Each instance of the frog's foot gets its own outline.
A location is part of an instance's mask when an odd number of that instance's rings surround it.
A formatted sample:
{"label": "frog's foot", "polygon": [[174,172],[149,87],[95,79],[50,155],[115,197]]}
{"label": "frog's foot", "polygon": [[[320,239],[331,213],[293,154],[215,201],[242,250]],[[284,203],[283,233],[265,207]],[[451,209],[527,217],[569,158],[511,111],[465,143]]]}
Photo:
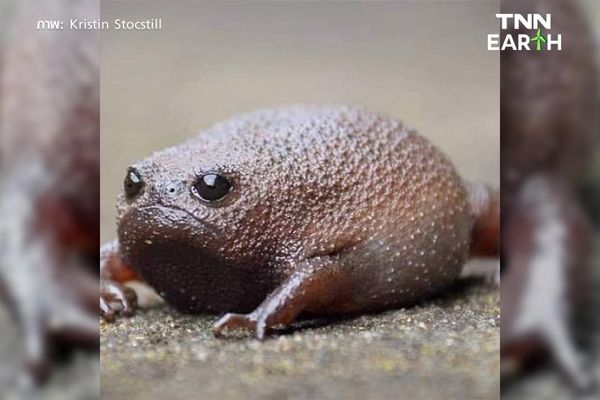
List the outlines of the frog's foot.
{"label": "frog's foot", "polygon": [[123,259],[120,253],[119,245],[117,241],[113,241],[102,246],[100,250],[100,315],[108,322],[114,322],[118,315],[129,317],[134,314],[138,304],[136,291],[123,284],[134,281],[142,281],[138,275]]}
{"label": "frog's foot", "polygon": [[338,301],[343,305],[343,297],[347,292],[345,274],[337,261],[329,257],[318,257],[300,262],[296,267],[296,271],[279,287],[274,291],[260,304],[256,310],[248,314],[227,314],[214,325],[214,335],[220,338],[226,330],[246,329],[252,331],[258,339],[263,339],[268,330],[277,326],[288,326],[303,312],[324,313],[335,309]]}
{"label": "frog's foot", "polygon": [[[214,324],[213,331],[216,337],[223,337],[225,331],[234,330],[245,329],[256,334],[258,337],[258,326],[256,317],[254,313],[246,314],[227,313]],[[264,327],[262,334],[259,338],[260,340],[264,335]]]}
{"label": "frog's foot", "polygon": [[260,308],[254,312],[247,314],[243,314],[229,313],[225,315],[214,325],[213,330],[216,337],[224,337],[225,331],[231,331],[243,329],[254,333],[255,337],[260,340],[263,340],[266,334],[266,330],[280,325],[285,326],[293,321],[289,319],[283,319],[281,315],[275,314],[270,315]]}
{"label": "frog's foot", "polygon": [[118,314],[119,315],[127,317],[133,316],[137,307],[137,297],[134,290],[111,280],[101,280],[100,287],[100,315],[108,322],[114,322]]}

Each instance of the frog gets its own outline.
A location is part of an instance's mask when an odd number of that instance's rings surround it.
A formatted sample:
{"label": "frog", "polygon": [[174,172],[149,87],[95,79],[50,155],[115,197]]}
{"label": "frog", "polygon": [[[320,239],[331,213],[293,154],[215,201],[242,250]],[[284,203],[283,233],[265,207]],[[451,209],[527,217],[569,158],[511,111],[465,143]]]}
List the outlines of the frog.
{"label": "frog", "polygon": [[448,158],[422,135],[395,118],[356,106],[297,105],[256,111],[219,123],[184,142],[129,165],[117,203],[117,240],[103,246],[100,267],[101,284],[100,311],[105,320],[113,321],[119,313],[129,317],[136,309],[136,293],[124,284],[129,281],[143,280],[174,308],[185,313],[223,314],[213,327],[217,337],[233,330],[245,329],[260,339],[278,327],[288,326],[302,316],[335,316],[369,313],[414,304],[443,291],[457,279],[470,256],[496,257],[499,249],[499,192],[486,185],[464,181]]}

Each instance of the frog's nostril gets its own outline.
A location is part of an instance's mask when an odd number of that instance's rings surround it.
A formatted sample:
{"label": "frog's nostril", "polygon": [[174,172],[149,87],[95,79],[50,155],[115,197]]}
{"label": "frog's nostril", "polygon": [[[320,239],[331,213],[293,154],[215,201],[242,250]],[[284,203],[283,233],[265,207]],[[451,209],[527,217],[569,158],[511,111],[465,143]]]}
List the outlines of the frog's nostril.
{"label": "frog's nostril", "polygon": [[181,185],[179,182],[172,182],[165,186],[165,188],[166,194],[170,196],[175,196],[179,194]]}
{"label": "frog's nostril", "polygon": [[144,182],[140,174],[136,168],[130,167],[127,172],[124,182],[124,187],[125,195],[127,199],[132,199],[138,195],[142,190],[144,186]]}

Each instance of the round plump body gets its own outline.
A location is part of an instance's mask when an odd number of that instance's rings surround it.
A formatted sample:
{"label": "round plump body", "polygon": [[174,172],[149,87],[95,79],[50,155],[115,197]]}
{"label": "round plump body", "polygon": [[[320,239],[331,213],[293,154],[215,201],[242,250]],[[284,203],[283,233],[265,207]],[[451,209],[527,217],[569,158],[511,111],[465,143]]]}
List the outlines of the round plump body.
{"label": "round plump body", "polygon": [[[325,257],[334,258],[344,272],[344,300],[319,311],[326,314],[370,311],[414,302],[445,287],[457,277],[468,255],[473,221],[464,184],[449,161],[430,142],[395,119],[355,107],[289,107],[255,112],[218,124],[185,143],[154,154],[130,167],[143,184],[118,200],[118,237],[124,259],[171,304],[187,312],[251,311],[288,277],[303,260]],[[212,202],[198,199],[198,186],[214,180],[211,176],[223,177],[231,186],[224,197]]]}

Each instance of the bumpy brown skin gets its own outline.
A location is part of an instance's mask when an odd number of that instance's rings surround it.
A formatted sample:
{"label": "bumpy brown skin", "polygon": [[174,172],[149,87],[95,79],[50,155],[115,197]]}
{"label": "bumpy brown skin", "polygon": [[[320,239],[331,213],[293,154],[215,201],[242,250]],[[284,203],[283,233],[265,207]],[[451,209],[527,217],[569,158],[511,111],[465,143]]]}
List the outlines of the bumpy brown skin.
{"label": "bumpy brown skin", "polygon": [[[502,2],[502,13],[550,13],[552,17],[552,34],[562,33],[562,51],[518,52],[507,50],[501,54],[501,130],[503,271],[501,291],[502,307],[502,348],[503,366],[520,369],[549,352],[578,389],[588,389],[591,383],[570,340],[571,323],[588,287],[584,286],[590,242],[589,223],[577,200],[573,183],[578,172],[586,161],[594,134],[598,132],[599,96],[593,39],[576,1],[566,0],[511,0]],[[548,271],[556,264],[562,278],[555,280]],[[546,272],[536,273],[536,265],[545,265]],[[545,280],[546,285],[535,285],[535,279]],[[531,32],[511,30],[511,34]]]}
{"label": "bumpy brown skin", "polygon": [[49,348],[57,341],[82,344],[96,349],[99,337],[97,321],[98,275],[95,266],[98,261],[99,225],[99,45],[97,32],[72,32],[65,30],[36,31],[36,20],[43,19],[98,18],[100,4],[94,0],[19,1],[14,25],[3,52],[1,71],[0,160],[0,284],[23,331],[28,366],[39,381],[43,380],[49,372]]}
{"label": "bumpy brown skin", "polygon": [[[293,107],[255,112],[217,125],[184,144],[164,150],[134,164],[145,185],[135,198],[118,198],[118,254],[107,252],[101,277],[117,276],[126,264],[132,267],[171,304],[184,312],[237,313],[225,315],[214,327],[218,335],[225,329],[246,327],[262,338],[267,328],[291,323],[300,314],[334,315],[366,312],[414,303],[447,287],[458,276],[469,253],[474,220],[467,191],[451,163],[428,141],[392,118],[353,107]],[[233,183],[233,190],[224,200],[213,204],[202,202],[190,192],[200,175],[210,172],[225,174]],[[109,279],[103,279],[104,314],[115,317],[107,301],[120,298],[130,312],[132,304],[122,297],[128,291]]]}

